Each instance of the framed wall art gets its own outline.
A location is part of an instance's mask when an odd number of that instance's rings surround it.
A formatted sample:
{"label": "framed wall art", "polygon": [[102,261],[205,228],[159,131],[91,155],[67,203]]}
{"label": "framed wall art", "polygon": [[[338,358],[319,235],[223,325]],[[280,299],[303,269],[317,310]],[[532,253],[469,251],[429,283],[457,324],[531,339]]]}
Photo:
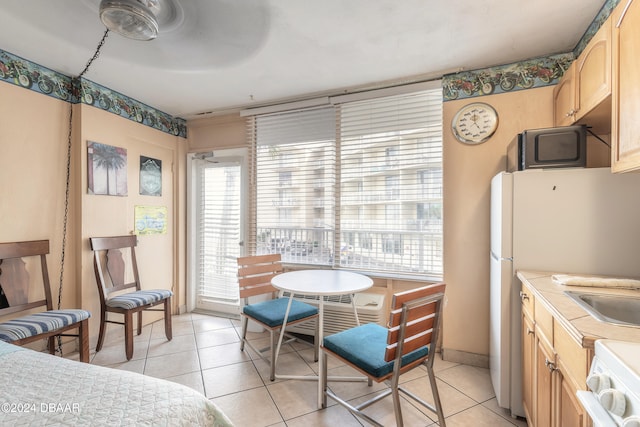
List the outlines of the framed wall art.
{"label": "framed wall art", "polygon": [[87,150],[88,160],[87,164],[88,182],[88,194],[104,195],[127,196],[127,150],[124,148],[116,147],[96,142],[87,141]]}
{"label": "framed wall art", "polygon": [[144,156],[140,156],[140,172],[139,195],[160,196],[162,195],[162,161]]}

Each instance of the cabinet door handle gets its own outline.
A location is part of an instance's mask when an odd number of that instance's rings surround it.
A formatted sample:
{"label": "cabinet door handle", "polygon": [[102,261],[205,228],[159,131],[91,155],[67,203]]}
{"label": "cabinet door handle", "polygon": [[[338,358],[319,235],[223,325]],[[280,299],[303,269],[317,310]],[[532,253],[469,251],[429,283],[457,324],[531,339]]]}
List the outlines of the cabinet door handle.
{"label": "cabinet door handle", "polygon": [[555,367],[555,363],[551,361],[547,358],[545,356],[545,365],[549,370],[550,372],[554,372],[557,368]]}
{"label": "cabinet door handle", "polygon": [[527,327],[527,334],[531,335],[534,334],[534,330],[531,329]]}
{"label": "cabinet door handle", "polygon": [[530,299],[529,298],[529,296],[525,293],[522,291],[521,290],[519,294],[522,301]]}

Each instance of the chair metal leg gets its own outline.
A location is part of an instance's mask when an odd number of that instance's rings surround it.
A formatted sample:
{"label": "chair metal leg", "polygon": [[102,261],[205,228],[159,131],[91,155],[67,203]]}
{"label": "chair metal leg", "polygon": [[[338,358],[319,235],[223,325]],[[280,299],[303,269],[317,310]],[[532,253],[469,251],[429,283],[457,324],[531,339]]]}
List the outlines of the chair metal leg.
{"label": "chair metal leg", "polygon": [[242,333],[241,337],[241,341],[240,350],[244,352],[244,349],[246,338],[248,324],[248,320],[246,316],[241,316]]}
{"label": "chair metal leg", "polygon": [[[436,382],[436,378],[433,370],[432,363],[426,365],[427,370],[432,391],[433,398],[434,400],[434,404],[438,418],[438,420],[440,427],[444,427],[446,426],[442,407]],[[429,356],[430,358],[433,356]]]}
{"label": "chair metal leg", "polygon": [[270,352],[271,356],[270,361],[270,380],[273,381],[275,380],[275,375],[276,361],[277,363],[276,356],[276,345],[277,347],[276,339],[276,335],[274,332],[274,330],[270,330]]}
{"label": "chair metal leg", "polygon": [[398,387],[394,387],[391,394],[392,396],[397,427],[402,427],[403,425],[403,419],[401,409],[401,404]]}

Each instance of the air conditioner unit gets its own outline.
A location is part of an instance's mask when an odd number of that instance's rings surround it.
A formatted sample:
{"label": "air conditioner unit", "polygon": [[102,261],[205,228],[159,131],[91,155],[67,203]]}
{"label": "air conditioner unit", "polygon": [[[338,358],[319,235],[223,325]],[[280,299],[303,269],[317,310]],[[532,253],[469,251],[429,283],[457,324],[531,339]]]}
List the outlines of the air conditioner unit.
{"label": "air conditioner unit", "polygon": [[[351,295],[328,296],[324,303],[324,335],[330,335],[356,326],[356,320],[354,316]],[[377,323],[384,326],[388,322],[384,310],[384,306],[385,294],[365,293],[354,294],[355,304],[360,324],[373,323]],[[307,322],[287,327],[287,331],[307,335],[313,335],[315,331],[313,322]],[[318,306],[318,296],[310,296],[294,295],[295,298],[312,305]]]}

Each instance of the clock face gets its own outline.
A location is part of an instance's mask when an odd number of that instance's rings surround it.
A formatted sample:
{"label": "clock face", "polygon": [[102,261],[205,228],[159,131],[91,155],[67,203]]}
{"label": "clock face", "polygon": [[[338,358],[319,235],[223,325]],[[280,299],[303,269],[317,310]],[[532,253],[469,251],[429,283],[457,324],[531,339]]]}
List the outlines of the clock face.
{"label": "clock face", "polygon": [[495,132],[498,125],[498,117],[496,112],[490,105],[483,103],[473,103],[461,108],[455,116],[452,123],[452,130],[457,139],[461,142],[469,144],[477,144],[487,141]]}

